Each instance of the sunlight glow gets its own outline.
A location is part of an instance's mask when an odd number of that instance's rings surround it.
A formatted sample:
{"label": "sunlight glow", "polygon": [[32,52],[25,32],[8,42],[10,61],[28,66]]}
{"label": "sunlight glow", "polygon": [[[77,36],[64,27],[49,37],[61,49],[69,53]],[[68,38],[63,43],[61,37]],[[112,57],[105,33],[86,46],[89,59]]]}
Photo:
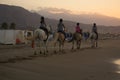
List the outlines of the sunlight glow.
{"label": "sunlight glow", "polygon": [[74,13],[80,12],[91,13],[96,13],[103,14],[108,16],[120,18],[120,7],[119,3],[120,5],[120,0],[0,0],[1,5],[2,4],[6,4],[20,6],[25,8],[29,10],[36,10],[40,8],[38,7],[45,7],[50,8],[48,7],[63,9],[69,10],[73,12]]}
{"label": "sunlight glow", "polygon": [[118,67],[119,70],[117,71],[116,72],[120,74],[120,59],[116,60],[113,62],[113,63],[119,66]]}

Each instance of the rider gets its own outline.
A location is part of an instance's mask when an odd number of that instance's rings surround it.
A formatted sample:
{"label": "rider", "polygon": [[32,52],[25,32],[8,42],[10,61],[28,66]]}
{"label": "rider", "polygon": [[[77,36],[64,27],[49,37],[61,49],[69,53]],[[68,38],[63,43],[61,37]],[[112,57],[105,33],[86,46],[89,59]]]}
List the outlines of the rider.
{"label": "rider", "polygon": [[77,23],[75,28],[76,32],[76,33],[80,33],[82,36],[82,30],[79,25],[81,24],[79,23]]}
{"label": "rider", "polygon": [[93,24],[92,32],[96,33],[97,37],[98,40],[98,35],[96,23]]}
{"label": "rider", "polygon": [[66,39],[65,28],[65,27],[63,23],[63,19],[61,18],[59,21],[57,31],[63,33]]}
{"label": "rider", "polygon": [[43,16],[41,16],[40,27],[40,29],[44,30],[48,37],[48,31],[46,27],[48,26],[46,24]]}

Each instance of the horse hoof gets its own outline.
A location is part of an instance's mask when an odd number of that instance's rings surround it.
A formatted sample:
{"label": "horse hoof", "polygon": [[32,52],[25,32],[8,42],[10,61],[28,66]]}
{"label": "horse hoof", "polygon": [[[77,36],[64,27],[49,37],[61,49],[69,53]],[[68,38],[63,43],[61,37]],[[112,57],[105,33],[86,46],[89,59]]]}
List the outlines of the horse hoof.
{"label": "horse hoof", "polygon": [[55,54],[58,52],[54,51]]}
{"label": "horse hoof", "polygon": [[42,54],[41,50],[40,53],[41,54]]}
{"label": "horse hoof", "polygon": [[70,49],[70,51],[73,51],[73,49]]}
{"label": "horse hoof", "polygon": [[64,54],[67,52],[63,51],[61,52]]}
{"label": "horse hoof", "polygon": [[77,49],[80,49],[80,47],[77,47]]}
{"label": "horse hoof", "polygon": [[44,54],[45,55],[46,55],[45,51]]}
{"label": "horse hoof", "polygon": [[59,50],[59,52],[62,52],[62,50]]}
{"label": "horse hoof", "polygon": [[71,49],[73,50],[75,48],[72,47]]}
{"label": "horse hoof", "polygon": [[46,54],[44,55],[47,57],[50,55]]}
{"label": "horse hoof", "polygon": [[35,50],[34,55],[37,55],[36,51]]}

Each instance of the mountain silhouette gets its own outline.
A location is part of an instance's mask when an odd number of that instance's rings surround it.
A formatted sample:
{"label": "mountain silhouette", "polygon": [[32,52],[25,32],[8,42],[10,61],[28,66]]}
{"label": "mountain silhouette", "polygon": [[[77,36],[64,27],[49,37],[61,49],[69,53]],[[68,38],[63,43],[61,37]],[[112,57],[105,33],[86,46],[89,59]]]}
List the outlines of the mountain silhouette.
{"label": "mountain silhouette", "polygon": [[64,9],[52,8],[41,8],[37,11],[36,12],[40,14],[48,17],[49,18],[57,19],[61,17],[62,17],[67,20],[72,21],[79,22],[87,24],[90,24],[95,22],[99,25],[112,26],[119,26],[120,24],[120,18],[117,18],[103,15],[96,13],[85,13],[73,14],[72,11]]}
{"label": "mountain silhouette", "polygon": [[[29,11],[23,8],[18,6],[14,6],[10,5],[0,4],[0,26],[3,22],[7,22],[9,24],[13,22],[16,24],[16,29],[33,29],[33,30],[39,27],[40,23],[40,19],[41,15],[45,17],[45,22],[46,20],[47,25],[51,25],[54,31],[55,29],[56,31],[57,25],[58,23],[60,18],[61,18],[61,17],[60,13],[59,15],[57,14],[59,17],[56,17],[56,19],[53,17],[57,16],[55,14],[54,16],[49,18],[47,15],[43,15],[42,12],[38,14],[37,12],[33,11]],[[103,32],[101,33],[106,32],[120,32],[120,27],[116,27],[110,26],[109,27],[97,25],[98,26],[98,30],[100,33]],[[77,21],[74,21],[65,19],[65,17],[62,17],[64,21],[64,23],[66,27],[68,30],[69,31],[74,32],[75,30],[74,31]],[[88,24],[86,24],[80,23],[80,25],[84,32],[85,31],[91,31],[92,25],[94,23]],[[73,19],[76,16],[72,16]],[[66,12],[68,11],[64,12],[64,15]],[[47,14],[50,15],[52,14]],[[67,13],[66,16],[68,15]],[[83,20],[84,22],[84,19]],[[82,23],[82,20],[81,21]]]}

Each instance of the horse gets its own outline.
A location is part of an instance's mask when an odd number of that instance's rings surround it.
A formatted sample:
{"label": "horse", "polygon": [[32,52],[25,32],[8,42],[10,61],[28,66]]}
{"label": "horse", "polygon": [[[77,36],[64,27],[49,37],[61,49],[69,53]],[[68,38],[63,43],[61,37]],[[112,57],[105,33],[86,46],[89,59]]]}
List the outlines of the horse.
{"label": "horse", "polygon": [[73,34],[73,39],[71,40],[72,44],[72,49],[74,49],[74,45],[76,41],[76,45],[77,49],[81,49],[80,48],[82,38],[82,34],[76,32],[74,33]]}
{"label": "horse", "polygon": [[96,33],[95,32],[91,32],[90,37],[91,43],[91,47],[98,47],[98,37]]}
{"label": "horse", "polygon": [[[38,29],[34,30],[32,42],[32,46],[34,49],[34,55],[38,54],[37,53],[37,47],[39,47],[40,53],[41,55],[43,53],[45,56],[48,51],[47,46],[47,45],[49,34],[48,35],[46,33],[43,29],[37,28]],[[47,28],[48,32],[49,33],[50,31],[50,26],[45,27]],[[43,52],[42,53],[42,51],[43,51]]]}
{"label": "horse", "polygon": [[65,36],[62,32],[54,32],[53,37],[53,43],[54,49],[54,53],[56,53],[56,48],[55,50],[57,42],[59,43],[59,51],[63,51],[64,48]]}
{"label": "horse", "polygon": [[25,44],[31,44],[31,40],[33,37],[33,31],[31,31],[25,30],[24,32]]}

